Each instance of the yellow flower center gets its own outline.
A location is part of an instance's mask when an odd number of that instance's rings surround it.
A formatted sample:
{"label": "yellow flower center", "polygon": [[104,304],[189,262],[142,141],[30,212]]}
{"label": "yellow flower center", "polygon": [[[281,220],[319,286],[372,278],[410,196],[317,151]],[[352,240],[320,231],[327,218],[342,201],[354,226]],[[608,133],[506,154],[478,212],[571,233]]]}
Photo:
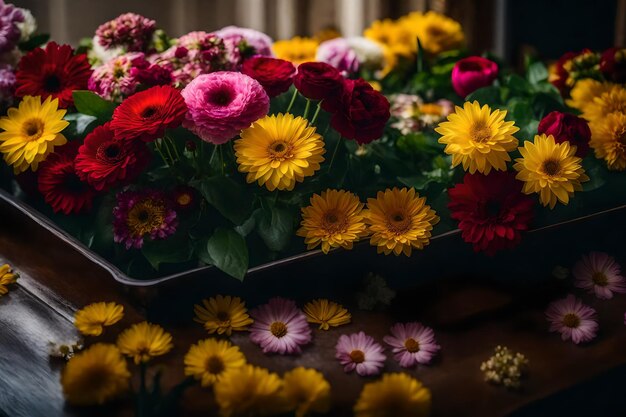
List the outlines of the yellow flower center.
{"label": "yellow flower center", "polygon": [[177,203],[181,206],[185,206],[191,203],[192,200],[190,195],[186,193],[183,193],[177,197]]}
{"label": "yellow flower center", "polygon": [[205,365],[207,372],[211,373],[212,374],[219,374],[223,372],[225,368],[223,360],[218,356],[214,355],[209,357],[206,361]]}
{"label": "yellow flower center", "polygon": [[224,311],[218,311],[216,315],[217,319],[222,322],[226,322],[230,320],[230,317],[228,313]]}
{"label": "yellow flower center", "polygon": [[397,235],[403,234],[409,230],[411,226],[411,218],[401,211],[396,211],[398,212],[393,213],[387,217],[387,229],[391,232]]}
{"label": "yellow flower center", "polygon": [[555,160],[545,160],[542,166],[542,170],[546,175],[551,176],[555,176],[559,174],[561,169],[561,167],[559,161]]}
{"label": "yellow flower center", "polygon": [[580,319],[576,314],[572,313],[567,313],[563,318],[562,322],[566,327],[573,328],[577,328],[580,324]]}
{"label": "yellow flower center", "polygon": [[273,322],[270,327],[271,332],[275,337],[280,338],[284,337],[287,333],[287,327],[284,323],[280,322]]}
{"label": "yellow flower center", "polygon": [[347,225],[347,217],[335,209],[333,209],[323,214],[322,225],[323,229],[330,233],[336,233],[341,232],[345,230]]}
{"label": "yellow flower center", "polygon": [[412,338],[408,338],[405,342],[404,345],[408,352],[413,353],[417,352],[420,350],[420,346],[419,342]]}
{"label": "yellow flower center", "polygon": [[286,141],[279,140],[270,144],[268,148],[269,158],[273,160],[284,161],[285,159],[289,159],[293,157],[293,151],[292,147]]}
{"label": "yellow flower center", "polygon": [[428,34],[432,37],[440,37],[444,35],[445,35],[445,31],[440,28],[440,27],[430,25],[432,26],[428,26],[426,30]]}
{"label": "yellow flower center", "polygon": [[606,276],[603,272],[600,271],[596,272],[592,275],[592,280],[595,285],[603,287],[607,285],[608,284],[608,280]]}
{"label": "yellow flower center", "polygon": [[111,372],[105,364],[97,364],[89,368],[83,370],[80,381],[81,391],[87,393],[92,393],[99,392],[109,386]]}
{"label": "yellow flower center", "polygon": [[470,136],[473,141],[478,143],[482,143],[488,141],[492,136],[492,132],[490,127],[480,120],[479,122],[474,123],[470,130]]}
{"label": "yellow flower center", "polygon": [[357,364],[362,363],[365,361],[365,356],[363,351],[359,350],[354,350],[350,352],[349,356],[352,361],[353,362]]}
{"label": "yellow flower center", "polygon": [[23,131],[24,135],[28,137],[28,140],[34,141],[39,139],[42,135],[44,131],[45,125],[41,119],[37,118],[27,119],[23,124]]}
{"label": "yellow flower center", "polygon": [[147,199],[134,205],[129,211],[127,219],[127,225],[132,236],[142,236],[147,233],[151,232],[162,225],[165,219],[165,208],[162,203],[149,199]]}

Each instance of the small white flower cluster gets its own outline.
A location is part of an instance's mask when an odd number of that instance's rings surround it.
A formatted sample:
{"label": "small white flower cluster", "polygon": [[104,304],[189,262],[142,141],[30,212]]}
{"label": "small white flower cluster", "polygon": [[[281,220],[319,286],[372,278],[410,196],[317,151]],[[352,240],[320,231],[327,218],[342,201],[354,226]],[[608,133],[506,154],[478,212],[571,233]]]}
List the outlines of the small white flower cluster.
{"label": "small white flower cluster", "polygon": [[22,22],[18,22],[17,26],[20,30],[20,42],[24,42],[29,40],[30,38],[35,32],[37,28],[37,24],[36,20],[29,9],[19,8],[24,16],[24,20]]}
{"label": "small white flower cluster", "polygon": [[484,373],[485,381],[499,385],[503,385],[507,388],[516,389],[520,387],[521,383],[521,378],[526,372],[529,361],[522,353],[514,353],[506,347],[500,346],[495,347],[495,354],[486,361],[482,363],[480,369]]}
{"label": "small white flower cluster", "polygon": [[84,342],[82,339],[78,339],[78,340],[65,343],[59,343],[51,341],[48,342],[49,351],[49,355],[54,358],[61,358],[67,360],[71,359],[76,354],[84,348]]}

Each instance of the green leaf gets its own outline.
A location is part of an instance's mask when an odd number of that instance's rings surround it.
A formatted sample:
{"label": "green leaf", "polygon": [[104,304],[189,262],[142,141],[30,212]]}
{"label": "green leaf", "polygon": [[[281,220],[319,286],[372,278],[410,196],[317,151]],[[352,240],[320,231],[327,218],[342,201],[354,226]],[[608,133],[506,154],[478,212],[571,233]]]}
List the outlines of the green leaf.
{"label": "green leaf", "polygon": [[210,258],[215,266],[224,272],[242,281],[248,269],[248,250],[244,238],[232,229],[225,229],[221,228],[216,230],[207,243],[207,251]]}
{"label": "green leaf", "polygon": [[537,84],[547,80],[549,75],[548,71],[545,65],[541,62],[533,62],[528,68],[527,77],[528,81],[532,84]]}
{"label": "green leaf", "polygon": [[259,211],[257,225],[257,232],[269,249],[273,251],[282,251],[288,246],[294,233],[295,216],[293,211],[283,207],[277,206],[272,207],[267,207]]}
{"label": "green leaf", "polygon": [[105,100],[93,92],[86,90],[77,90],[73,92],[74,103],[78,111],[83,114],[97,117],[100,121],[107,121],[111,119],[114,110],[116,106],[114,103]]}
{"label": "green leaf", "polygon": [[167,263],[177,263],[184,262],[190,259],[192,254],[192,247],[188,236],[184,233],[178,233],[166,239],[156,240],[146,240],[141,250],[144,256],[155,270],[158,270],[160,264]]}
{"label": "green leaf", "polygon": [[398,177],[398,181],[407,186],[415,188],[416,190],[420,190],[424,189],[427,185],[435,180],[424,175],[417,175],[419,176],[403,177]]}
{"label": "green leaf", "polygon": [[219,176],[192,181],[190,185],[199,190],[205,199],[226,218],[237,225],[243,224],[250,216],[252,212],[252,195],[245,188],[235,181],[227,177]]}
{"label": "green leaf", "polygon": [[517,94],[527,94],[531,87],[528,81],[517,74],[513,74],[508,77],[507,83],[508,87],[512,90]]}
{"label": "green leaf", "polygon": [[19,43],[18,47],[20,50],[25,52],[33,50],[38,47],[44,44],[49,40],[50,36],[49,34],[36,34],[26,41]]}
{"label": "green leaf", "polygon": [[515,121],[517,126],[523,126],[527,124],[533,117],[534,113],[532,107],[528,101],[512,99],[509,103],[508,107],[510,116],[513,121]]}
{"label": "green leaf", "polygon": [[583,159],[583,166],[587,175],[591,179],[588,181],[582,184],[584,192],[595,190],[603,186],[606,182],[606,176],[609,174],[601,161],[593,157]]}
{"label": "green leaf", "polygon": [[64,129],[63,134],[70,139],[81,139],[94,129],[97,125],[97,119],[96,117],[79,113],[69,113],[63,118],[71,123]]}
{"label": "green leaf", "polygon": [[501,102],[500,88],[496,86],[489,86],[478,89],[470,94],[466,97],[466,101],[472,102],[474,101],[478,101],[480,105],[487,104],[491,106],[498,104]]}

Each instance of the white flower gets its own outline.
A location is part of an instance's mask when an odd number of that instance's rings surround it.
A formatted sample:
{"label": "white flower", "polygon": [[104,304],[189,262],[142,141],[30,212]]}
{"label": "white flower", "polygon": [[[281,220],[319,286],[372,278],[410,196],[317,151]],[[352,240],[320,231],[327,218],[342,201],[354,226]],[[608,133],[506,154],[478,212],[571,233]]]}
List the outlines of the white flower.
{"label": "white flower", "polygon": [[363,37],[350,37],[345,39],[348,43],[348,45],[355,51],[361,67],[373,70],[383,69],[385,63],[384,52],[381,46],[375,42]]}
{"label": "white flower", "polygon": [[89,61],[98,65],[98,66],[104,64],[110,60],[124,54],[124,50],[123,47],[107,48],[103,47],[99,42],[98,36],[97,35],[92,38],[92,47],[88,54]]}
{"label": "white flower", "polygon": [[21,34],[20,38],[20,42],[28,41],[35,32],[37,28],[37,24],[36,20],[30,11],[30,10],[22,8],[18,8],[22,13],[24,17],[23,22],[17,22],[17,25],[20,30]]}

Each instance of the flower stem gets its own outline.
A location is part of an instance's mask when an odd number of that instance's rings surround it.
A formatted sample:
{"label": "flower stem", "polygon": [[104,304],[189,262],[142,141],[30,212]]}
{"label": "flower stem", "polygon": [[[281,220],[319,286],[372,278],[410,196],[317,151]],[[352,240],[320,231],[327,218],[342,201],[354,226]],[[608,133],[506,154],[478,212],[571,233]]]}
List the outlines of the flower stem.
{"label": "flower stem", "polygon": [[144,417],[145,413],[145,406],[146,384],[146,365],[143,361],[140,364],[140,389],[138,394],[137,405],[137,417]]}
{"label": "flower stem", "polygon": [[289,113],[292,108],[294,104],[298,94],[298,90],[294,87],[294,92],[292,96],[291,100],[285,112],[285,113]]}
{"label": "flower stem", "polygon": [[304,119],[308,119],[307,118],[310,108],[311,104],[311,100],[310,99],[306,99],[306,104],[303,116]]}
{"label": "flower stem", "polygon": [[155,148],[156,150],[159,154],[166,166],[169,167],[170,165],[166,157],[163,152],[159,143],[161,139],[157,139],[154,143],[155,144]]}
{"label": "flower stem", "polygon": [[173,166],[176,160],[175,159],[168,144],[164,136],[164,138],[158,140],[160,141],[160,145],[164,147],[169,157],[171,162],[171,166]]}
{"label": "flower stem", "polygon": [[166,136],[164,136],[164,138],[172,148],[176,157],[177,161],[180,161],[181,159],[180,153],[179,152],[175,143],[170,137]]}
{"label": "flower stem", "polygon": [[342,142],[343,138],[341,135],[340,138],[338,140],[334,150],[329,164],[328,171],[329,172],[330,172],[337,153],[340,145]]}
{"label": "flower stem", "polygon": [[219,146],[220,161],[221,169],[221,173],[223,177],[225,173],[224,168],[224,160],[223,149],[223,145],[217,145]]}
{"label": "flower stem", "polygon": [[315,123],[317,119],[320,112],[321,108],[322,101],[320,100],[317,105],[316,111],[315,112],[310,122],[311,125]]}
{"label": "flower stem", "polygon": [[213,150],[211,154],[211,156],[209,160],[209,166],[210,166],[216,153],[218,146],[219,145],[214,145]]}

